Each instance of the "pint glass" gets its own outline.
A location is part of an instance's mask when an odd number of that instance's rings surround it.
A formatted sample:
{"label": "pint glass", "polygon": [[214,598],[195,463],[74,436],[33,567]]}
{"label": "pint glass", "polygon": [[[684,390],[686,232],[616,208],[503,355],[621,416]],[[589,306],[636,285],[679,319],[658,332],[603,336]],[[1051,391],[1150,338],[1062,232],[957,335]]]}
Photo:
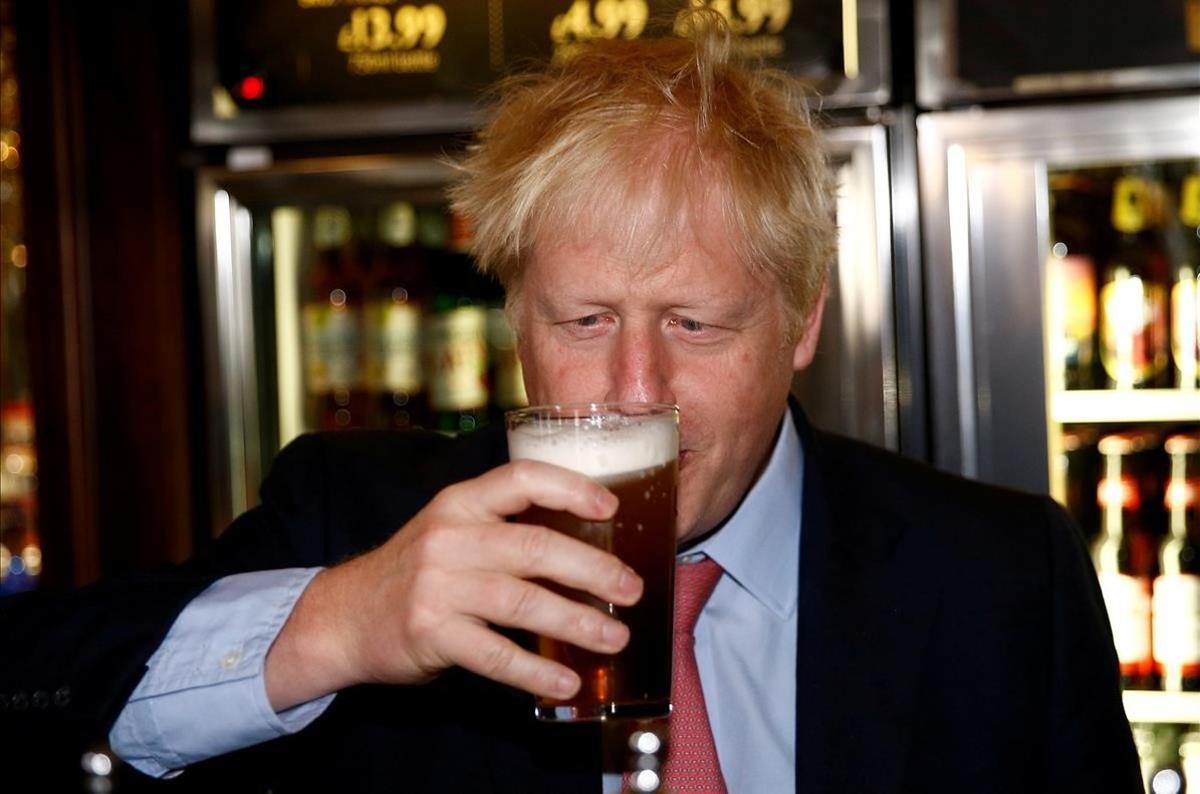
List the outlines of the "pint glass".
{"label": "pint glass", "polygon": [[520,522],[551,527],[613,554],[642,576],[645,593],[633,607],[619,607],[553,583],[541,583],[566,596],[597,607],[625,623],[630,628],[630,643],[618,654],[595,653],[545,636],[537,639],[540,654],[576,670],[583,684],[578,694],[567,701],[538,698],[534,710],[539,719],[559,721],[665,716],[670,710],[674,558],[678,469],[678,410],[674,405],[639,403],[608,403],[533,407],[507,413],[506,418],[510,457],[551,463],[588,475],[612,491],[621,502],[611,521],[586,521],[566,512],[534,507],[513,518]]}

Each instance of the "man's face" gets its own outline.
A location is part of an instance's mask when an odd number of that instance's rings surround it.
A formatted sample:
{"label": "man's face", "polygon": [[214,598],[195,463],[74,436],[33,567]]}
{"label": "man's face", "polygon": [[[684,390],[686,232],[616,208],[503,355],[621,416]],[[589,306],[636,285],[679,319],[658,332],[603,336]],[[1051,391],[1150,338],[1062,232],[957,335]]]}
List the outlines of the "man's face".
{"label": "man's face", "polygon": [[677,535],[680,540],[696,537],[716,526],[731,513],[765,465],[784,411],[793,369],[809,364],[820,320],[819,308],[800,342],[788,343],[779,288],[752,276],[736,260],[724,234],[705,234],[704,244],[694,239],[678,240],[665,260],[646,266],[612,255],[612,247],[601,242],[537,244],[520,283],[520,298],[514,318],[530,404],[625,401],[676,403],[680,409],[680,482]]}

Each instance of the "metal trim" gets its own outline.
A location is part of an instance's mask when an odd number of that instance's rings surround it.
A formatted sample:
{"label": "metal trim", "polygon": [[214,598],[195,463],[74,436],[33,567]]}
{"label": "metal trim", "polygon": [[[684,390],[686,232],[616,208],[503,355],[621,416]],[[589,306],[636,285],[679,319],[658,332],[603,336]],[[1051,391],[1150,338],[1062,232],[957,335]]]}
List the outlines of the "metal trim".
{"label": "metal trim", "polygon": [[[823,380],[831,374],[839,378],[837,408],[826,407],[826,422],[837,422],[835,429],[896,450],[900,449],[899,400],[895,339],[894,298],[890,228],[890,194],[887,154],[887,129],[880,125],[828,129],[823,134],[826,149],[837,159],[846,158],[851,187],[839,199],[863,225],[855,230],[855,241],[864,243],[839,251],[837,289],[830,298],[836,310],[827,313],[826,324],[840,321],[840,328],[829,327],[844,348],[829,354],[839,356],[834,369],[823,372],[818,364],[815,372],[797,379],[798,392],[812,378],[826,388],[836,386]],[[839,212],[839,223],[847,222]],[[837,420],[828,414],[836,410]]]}
{"label": "metal trim", "polygon": [[929,460],[924,303],[919,206],[915,115],[911,107],[897,113],[887,130],[890,199],[889,220],[891,234],[898,414],[899,449],[905,455],[921,460]]}
{"label": "metal trim", "polygon": [[216,536],[234,517],[232,510],[232,472],[228,431],[230,424],[229,407],[225,398],[227,374],[224,370],[222,352],[228,344],[224,338],[228,330],[217,320],[221,315],[218,299],[218,283],[216,262],[216,195],[218,188],[214,179],[202,171],[198,176],[196,192],[197,222],[197,278],[200,294],[201,333],[203,346],[206,422],[208,449],[208,486],[212,536]]}

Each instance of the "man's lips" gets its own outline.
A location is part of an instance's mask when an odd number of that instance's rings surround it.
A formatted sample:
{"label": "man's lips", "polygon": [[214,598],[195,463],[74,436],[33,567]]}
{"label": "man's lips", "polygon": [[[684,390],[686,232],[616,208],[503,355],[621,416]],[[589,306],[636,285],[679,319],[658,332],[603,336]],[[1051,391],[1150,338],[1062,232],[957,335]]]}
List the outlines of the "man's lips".
{"label": "man's lips", "polygon": [[687,466],[693,455],[693,450],[687,450],[681,449],[679,453],[679,467],[682,469]]}

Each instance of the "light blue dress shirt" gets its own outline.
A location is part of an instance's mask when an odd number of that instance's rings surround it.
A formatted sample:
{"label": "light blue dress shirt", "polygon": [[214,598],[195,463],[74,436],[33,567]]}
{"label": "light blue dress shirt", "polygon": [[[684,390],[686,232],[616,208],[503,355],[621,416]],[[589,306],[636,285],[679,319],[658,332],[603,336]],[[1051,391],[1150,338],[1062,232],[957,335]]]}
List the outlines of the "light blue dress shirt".
{"label": "light blue dress shirt", "polygon": [[[697,663],[723,775],[729,792],[783,794],[794,792],[796,656],[798,576],[803,453],[790,412],[785,415],[768,464],[735,513],[720,530],[681,556],[683,563],[693,556],[708,555],[726,571],[702,612],[695,631]],[[187,606],[147,665],[149,669],[109,733],[112,750],[140,771],[156,777],[172,776],[190,763],[298,731],[322,713],[335,696],[330,695],[276,715],[267,702],[263,671],[266,654],[304,588],[319,569],[293,569],[233,575],[217,581]],[[620,776],[605,775],[604,792],[620,792]]]}

